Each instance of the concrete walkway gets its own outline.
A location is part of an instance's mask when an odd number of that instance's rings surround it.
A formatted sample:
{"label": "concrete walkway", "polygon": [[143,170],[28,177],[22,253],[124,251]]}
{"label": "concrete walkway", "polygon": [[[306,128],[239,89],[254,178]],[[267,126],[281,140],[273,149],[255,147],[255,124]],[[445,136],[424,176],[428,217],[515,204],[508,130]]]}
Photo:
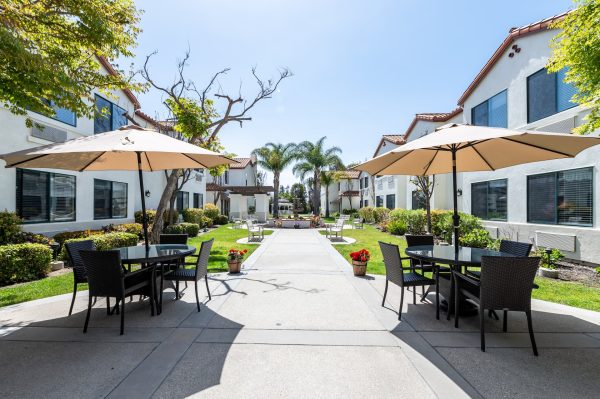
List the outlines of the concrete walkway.
{"label": "concrete walkway", "polygon": [[197,313],[193,292],[188,290],[181,301],[174,301],[171,293],[165,294],[164,312],[159,317],[150,317],[148,303],[127,303],[125,336],[118,336],[118,317],[106,315],[104,304],[99,302],[92,315],[88,334],[81,334],[87,298],[83,292],[71,317],[66,317],[70,297],[66,295],[0,309],[0,398],[44,397],[49,398],[181,398],[185,397],[250,398],[293,397],[393,398],[528,397],[597,397],[600,390],[600,314],[537,301],[533,318],[540,355],[535,359],[530,350],[524,316],[511,314],[508,333],[501,333],[501,323],[488,319],[488,352],[480,352],[476,318],[464,318],[458,331],[450,321],[435,319],[434,307],[429,303],[412,304],[412,295],[406,295],[403,323],[396,321],[400,289],[392,285],[385,308],[380,307],[384,280],[380,277],[355,278],[346,260],[316,230],[276,230],[245,263],[242,275],[215,274],[210,281],[213,299]]}

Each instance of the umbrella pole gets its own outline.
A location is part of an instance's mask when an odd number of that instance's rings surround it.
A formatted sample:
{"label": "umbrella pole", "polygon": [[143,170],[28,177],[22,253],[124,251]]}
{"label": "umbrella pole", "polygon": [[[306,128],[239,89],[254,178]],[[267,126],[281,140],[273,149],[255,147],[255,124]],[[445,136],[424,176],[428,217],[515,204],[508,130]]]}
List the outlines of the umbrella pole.
{"label": "umbrella pole", "polygon": [[459,253],[458,252],[459,246],[459,227],[460,217],[458,213],[457,198],[457,182],[456,159],[456,152],[457,150],[455,145],[453,145],[451,150],[452,156],[453,192],[453,202],[454,210],[453,219],[454,241],[455,252]]}
{"label": "umbrella pole", "polygon": [[144,188],[142,167],[141,156],[141,152],[136,152],[137,155],[138,169],[140,188],[141,197],[142,213],[142,220],[144,236],[144,241],[147,250],[149,248],[148,233],[147,218],[145,202],[145,192]]}

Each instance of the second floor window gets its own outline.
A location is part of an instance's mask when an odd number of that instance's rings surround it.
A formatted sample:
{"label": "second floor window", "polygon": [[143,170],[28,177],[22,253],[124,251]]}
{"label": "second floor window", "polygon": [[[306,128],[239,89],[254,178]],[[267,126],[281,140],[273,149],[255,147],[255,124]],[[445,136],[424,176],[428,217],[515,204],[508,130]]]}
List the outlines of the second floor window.
{"label": "second floor window", "polygon": [[229,171],[225,171],[224,174],[224,184],[229,184]]}
{"label": "second floor window", "polygon": [[564,69],[556,73],[548,73],[545,68],[527,77],[527,95],[528,117],[528,123],[534,122],[576,106],[576,103],[571,101],[572,96],[576,93],[576,88],[572,85],[564,82],[566,69]]}
{"label": "second floor window", "polygon": [[114,130],[119,128],[128,124],[126,116],[126,110],[98,95],[95,95],[95,101],[96,111],[94,119],[94,133],[96,134]]}
{"label": "second floor window", "polygon": [[364,177],[364,188],[368,188],[369,186],[369,182],[368,177]]}
{"label": "second floor window", "polygon": [[53,109],[55,115],[44,115],[58,121],[72,126],[76,126],[76,116],[74,112],[65,108],[58,107],[54,102],[48,100],[42,99],[43,102],[48,106]]}
{"label": "second floor window", "polygon": [[507,179],[496,180],[474,183],[471,186],[471,213],[475,216],[485,220],[490,220],[507,221]]}
{"label": "second floor window", "polygon": [[471,111],[471,124],[479,126],[500,127],[507,128],[507,91],[504,90],[475,107]]}

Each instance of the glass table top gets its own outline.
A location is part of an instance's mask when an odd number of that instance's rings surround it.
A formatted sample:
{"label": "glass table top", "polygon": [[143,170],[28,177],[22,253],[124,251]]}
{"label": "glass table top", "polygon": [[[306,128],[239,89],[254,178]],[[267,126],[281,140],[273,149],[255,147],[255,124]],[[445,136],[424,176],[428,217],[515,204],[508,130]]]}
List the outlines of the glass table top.
{"label": "glass table top", "polygon": [[505,256],[510,257],[515,255],[508,253],[485,249],[466,247],[459,247],[456,253],[455,247],[450,245],[425,245],[423,246],[417,246],[407,247],[405,251],[407,256],[419,259],[429,260],[442,263],[458,265],[481,265],[481,256]]}
{"label": "glass table top", "polygon": [[119,248],[121,259],[124,262],[155,262],[163,260],[178,259],[195,253],[196,249],[194,246],[179,244],[160,244],[156,245],[150,245],[147,249],[144,245]]}

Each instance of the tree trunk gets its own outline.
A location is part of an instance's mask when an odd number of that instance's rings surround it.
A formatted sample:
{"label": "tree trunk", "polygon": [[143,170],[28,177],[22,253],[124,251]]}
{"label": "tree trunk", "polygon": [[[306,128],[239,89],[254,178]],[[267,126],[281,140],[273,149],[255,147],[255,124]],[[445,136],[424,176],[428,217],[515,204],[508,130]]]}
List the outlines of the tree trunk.
{"label": "tree trunk", "polygon": [[162,233],[164,225],[164,220],[163,215],[177,186],[179,176],[178,174],[178,170],[172,170],[167,179],[167,183],[163,192],[157,208],[155,219],[152,228],[150,238],[151,243],[158,243],[161,232]]}
{"label": "tree trunk", "polygon": [[169,202],[169,206],[168,215],[169,225],[172,225],[176,223],[175,216],[174,207],[175,209],[175,204],[177,196],[176,197],[176,192],[174,192]]}
{"label": "tree trunk", "polygon": [[329,199],[329,193],[328,186],[325,187],[326,192],[325,195],[326,199],[325,208],[325,217],[328,218],[330,217]]}
{"label": "tree trunk", "polygon": [[432,230],[431,208],[430,203],[430,198],[428,197],[426,197],[426,208],[427,228],[427,232],[431,234]]}
{"label": "tree trunk", "polygon": [[278,218],[279,216],[279,211],[278,207],[279,203],[279,187],[280,183],[279,178],[280,180],[279,172],[275,171],[274,172],[274,186],[273,207],[273,214],[274,218]]}
{"label": "tree trunk", "polygon": [[320,172],[319,170],[315,170],[313,179],[314,183],[313,200],[313,213],[315,216],[319,216],[320,214]]}

